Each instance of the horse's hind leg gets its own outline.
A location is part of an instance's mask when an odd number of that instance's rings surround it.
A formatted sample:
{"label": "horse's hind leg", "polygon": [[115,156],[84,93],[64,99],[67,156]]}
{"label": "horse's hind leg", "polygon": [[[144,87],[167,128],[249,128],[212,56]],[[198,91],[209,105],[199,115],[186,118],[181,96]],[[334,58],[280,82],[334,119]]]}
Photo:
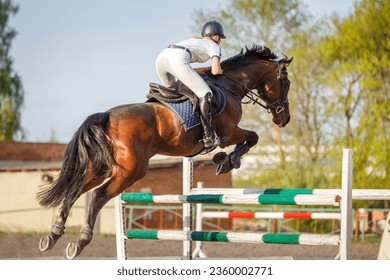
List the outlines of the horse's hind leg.
{"label": "horse's hind leg", "polygon": [[148,164],[148,160],[141,162],[134,160],[133,156],[133,160],[129,165],[124,167],[110,179],[101,186],[93,191],[92,198],[89,207],[86,225],[82,229],[77,243],[70,242],[66,249],[66,259],[75,259],[91,241],[93,237],[93,230],[98,213],[107,202],[118,195],[135,182],[146,175]]}
{"label": "horse's hind leg", "polygon": [[[69,215],[70,211],[71,208],[78,197],[77,197],[70,203],[69,208],[65,209],[61,206],[61,211],[52,227],[50,234],[40,239],[39,244],[39,250],[42,252],[48,251],[54,247],[56,243],[65,232],[65,227],[66,221]],[[90,182],[90,185],[97,185],[101,184],[104,179],[105,178],[99,178]],[[83,192],[87,191],[89,189],[85,188]]]}
{"label": "horse's hind leg", "polygon": [[39,242],[39,250],[42,252],[49,250],[54,247],[54,246],[59,238],[64,234],[65,228],[65,223],[67,216],[62,210],[60,214],[57,218],[55,222],[52,227],[50,234],[46,236],[41,238]]}
{"label": "horse's hind leg", "polygon": [[67,245],[66,250],[66,259],[73,259],[79,255],[82,251],[91,241],[93,237],[93,230],[96,220],[97,216],[99,212],[102,208],[112,197],[107,194],[107,188],[111,183],[111,179],[101,186],[93,191],[91,200],[88,211],[87,221],[85,225],[82,229],[77,243],[71,242]]}

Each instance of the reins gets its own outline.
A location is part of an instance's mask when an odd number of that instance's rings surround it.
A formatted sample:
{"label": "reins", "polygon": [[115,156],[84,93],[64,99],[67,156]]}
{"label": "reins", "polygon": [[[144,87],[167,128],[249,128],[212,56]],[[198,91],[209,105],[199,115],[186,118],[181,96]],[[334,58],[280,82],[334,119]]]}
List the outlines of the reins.
{"label": "reins", "polygon": [[[267,104],[266,106],[258,101],[260,99],[266,102],[259,94],[255,92],[251,89],[249,89],[246,85],[239,82],[234,79],[228,75],[224,73],[223,76],[224,76],[235,83],[243,88],[245,92],[245,96],[251,100],[247,102],[244,102],[242,101],[243,104],[250,104],[252,101],[254,106],[256,103],[265,109],[268,110]],[[229,88],[224,88],[227,90],[238,96],[240,96],[240,95],[231,89]]]}
{"label": "reins", "polygon": [[[275,110],[276,114],[278,114],[284,111],[285,107],[288,103],[288,101],[284,95],[283,88],[283,72],[280,66],[280,62],[275,61],[278,68],[278,74],[277,78],[271,86],[269,86],[267,91],[259,93],[254,91],[246,86],[246,85],[239,82],[233,78],[229,75],[224,73],[223,75],[227,78],[243,88],[245,92],[245,96],[251,101],[245,102],[240,101],[244,104],[249,104],[253,102],[253,105],[258,104],[265,109],[270,113],[270,109]],[[266,95],[273,86],[278,80],[282,84],[280,85],[281,91],[280,98],[276,101],[271,103],[267,101]],[[229,88],[223,87],[224,88],[232,93],[237,96],[241,96],[233,90]],[[259,100],[265,101],[265,105],[259,102]]]}

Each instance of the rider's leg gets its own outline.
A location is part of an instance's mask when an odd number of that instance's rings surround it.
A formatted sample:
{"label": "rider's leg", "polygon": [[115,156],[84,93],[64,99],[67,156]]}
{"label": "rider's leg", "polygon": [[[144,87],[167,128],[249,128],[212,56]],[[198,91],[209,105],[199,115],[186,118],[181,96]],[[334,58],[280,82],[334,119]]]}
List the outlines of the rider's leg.
{"label": "rider's leg", "polygon": [[204,143],[204,147],[208,149],[209,148],[211,149],[219,146],[220,144],[220,140],[215,131],[214,127],[212,123],[212,117],[211,102],[212,96],[210,92],[209,92],[203,97],[199,98],[200,118],[204,133],[203,141]]}
{"label": "rider's leg", "polygon": [[217,135],[212,124],[211,100],[212,96],[210,88],[204,80],[190,65],[190,56],[186,51],[178,49],[167,49],[161,56],[168,58],[168,62],[164,59],[157,63],[157,69],[160,75],[167,72],[173,75],[196,94],[199,99],[200,115],[201,123],[203,128],[204,134],[203,140],[205,148],[210,150],[216,147],[220,144],[220,140]]}
{"label": "rider's leg", "polygon": [[164,50],[157,58],[156,63],[156,70],[158,75],[166,87],[171,87],[175,84],[176,80],[176,78],[172,73],[173,71],[171,66],[170,59],[167,53],[167,52],[169,52]]}

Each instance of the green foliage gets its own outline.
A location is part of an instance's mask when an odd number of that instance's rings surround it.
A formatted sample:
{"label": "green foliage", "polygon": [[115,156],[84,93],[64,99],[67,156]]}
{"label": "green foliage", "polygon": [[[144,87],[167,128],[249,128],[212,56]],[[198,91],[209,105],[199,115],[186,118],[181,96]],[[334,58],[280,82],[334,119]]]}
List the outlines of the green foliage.
{"label": "green foliage", "polygon": [[335,221],[330,220],[304,219],[295,219],[288,222],[289,226],[299,232],[320,233],[329,233],[334,231],[340,227],[337,225],[335,225]]}
{"label": "green foliage", "polygon": [[390,27],[390,6],[388,1],[378,0],[362,0],[355,3],[354,10],[344,18],[336,14],[329,18],[321,18],[314,21],[300,1],[231,0],[229,4],[217,11],[209,11],[201,10],[197,12],[196,23],[200,26],[207,19],[214,18],[222,22],[228,37],[223,46],[234,55],[241,46],[252,42],[261,43],[295,58],[289,69],[291,84],[289,96],[290,101],[291,123],[281,130],[272,125],[267,115],[262,110],[244,110],[245,114],[242,126],[254,129],[260,136],[259,144],[250,153],[258,157],[258,168],[252,177],[237,181],[236,185],[244,186],[249,185],[259,187],[303,187],[332,188],[340,186],[342,148],[350,148],[354,149],[354,188],[390,188],[390,128]]}
{"label": "green foliage", "polygon": [[326,60],[329,65],[329,87],[333,88],[334,104],[332,111],[335,115],[339,115],[343,121],[339,129],[339,136],[334,138],[334,143],[338,146],[348,146],[354,149],[355,153],[354,160],[355,171],[354,176],[354,187],[359,188],[388,188],[390,184],[389,174],[390,170],[390,117],[389,113],[390,99],[390,28],[390,6],[388,1],[370,0],[363,0],[355,5],[355,12],[345,19],[334,18],[332,23],[335,30],[335,35],[322,41]]}
{"label": "green foliage", "polygon": [[0,141],[9,141],[13,140],[16,133],[21,130],[20,121],[20,112],[24,97],[23,89],[20,77],[13,71],[13,61],[9,54],[12,41],[16,35],[16,31],[8,26],[8,21],[10,16],[16,14],[18,10],[18,6],[14,5],[11,0],[1,0],[0,3]]}
{"label": "green foliage", "polygon": [[286,47],[285,43],[291,43],[290,36],[301,29],[302,25],[304,25],[308,18],[307,14],[299,0],[281,0],[277,1],[263,0],[231,0],[226,6],[220,7],[218,11],[209,11],[202,9],[196,12],[195,22],[196,26],[193,30],[200,30],[204,22],[211,19],[215,19],[222,22],[228,39],[223,41],[223,48],[232,51],[231,55],[235,54],[239,49],[243,47],[243,43],[247,45],[253,44],[263,44],[273,49],[278,48],[281,50]]}

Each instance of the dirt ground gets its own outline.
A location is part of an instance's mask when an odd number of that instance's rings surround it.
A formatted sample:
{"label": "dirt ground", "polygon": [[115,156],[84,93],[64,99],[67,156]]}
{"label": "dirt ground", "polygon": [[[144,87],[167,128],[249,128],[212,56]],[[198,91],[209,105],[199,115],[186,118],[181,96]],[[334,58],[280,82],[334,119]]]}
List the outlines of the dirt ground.
{"label": "dirt ground", "polygon": [[[292,245],[264,244],[217,243],[211,242],[204,242],[203,245],[204,252],[211,258],[216,259],[234,258],[245,259],[260,259],[269,258],[284,259],[287,257],[294,259],[333,259],[337,254],[338,250],[338,246],[314,246]],[[0,235],[0,259],[64,259],[64,252],[68,242],[77,240],[77,235],[64,235],[57,243],[53,249],[44,253],[38,251],[38,243],[41,235],[25,235],[4,233]],[[130,258],[149,258],[154,259],[159,257],[164,258],[182,255],[182,241],[136,240],[127,240],[127,256]],[[114,237],[95,236],[92,242],[87,246],[79,257],[81,259],[116,259],[116,242]],[[353,243],[352,248],[352,259],[365,260],[373,260],[377,259],[380,243],[371,244]]]}

